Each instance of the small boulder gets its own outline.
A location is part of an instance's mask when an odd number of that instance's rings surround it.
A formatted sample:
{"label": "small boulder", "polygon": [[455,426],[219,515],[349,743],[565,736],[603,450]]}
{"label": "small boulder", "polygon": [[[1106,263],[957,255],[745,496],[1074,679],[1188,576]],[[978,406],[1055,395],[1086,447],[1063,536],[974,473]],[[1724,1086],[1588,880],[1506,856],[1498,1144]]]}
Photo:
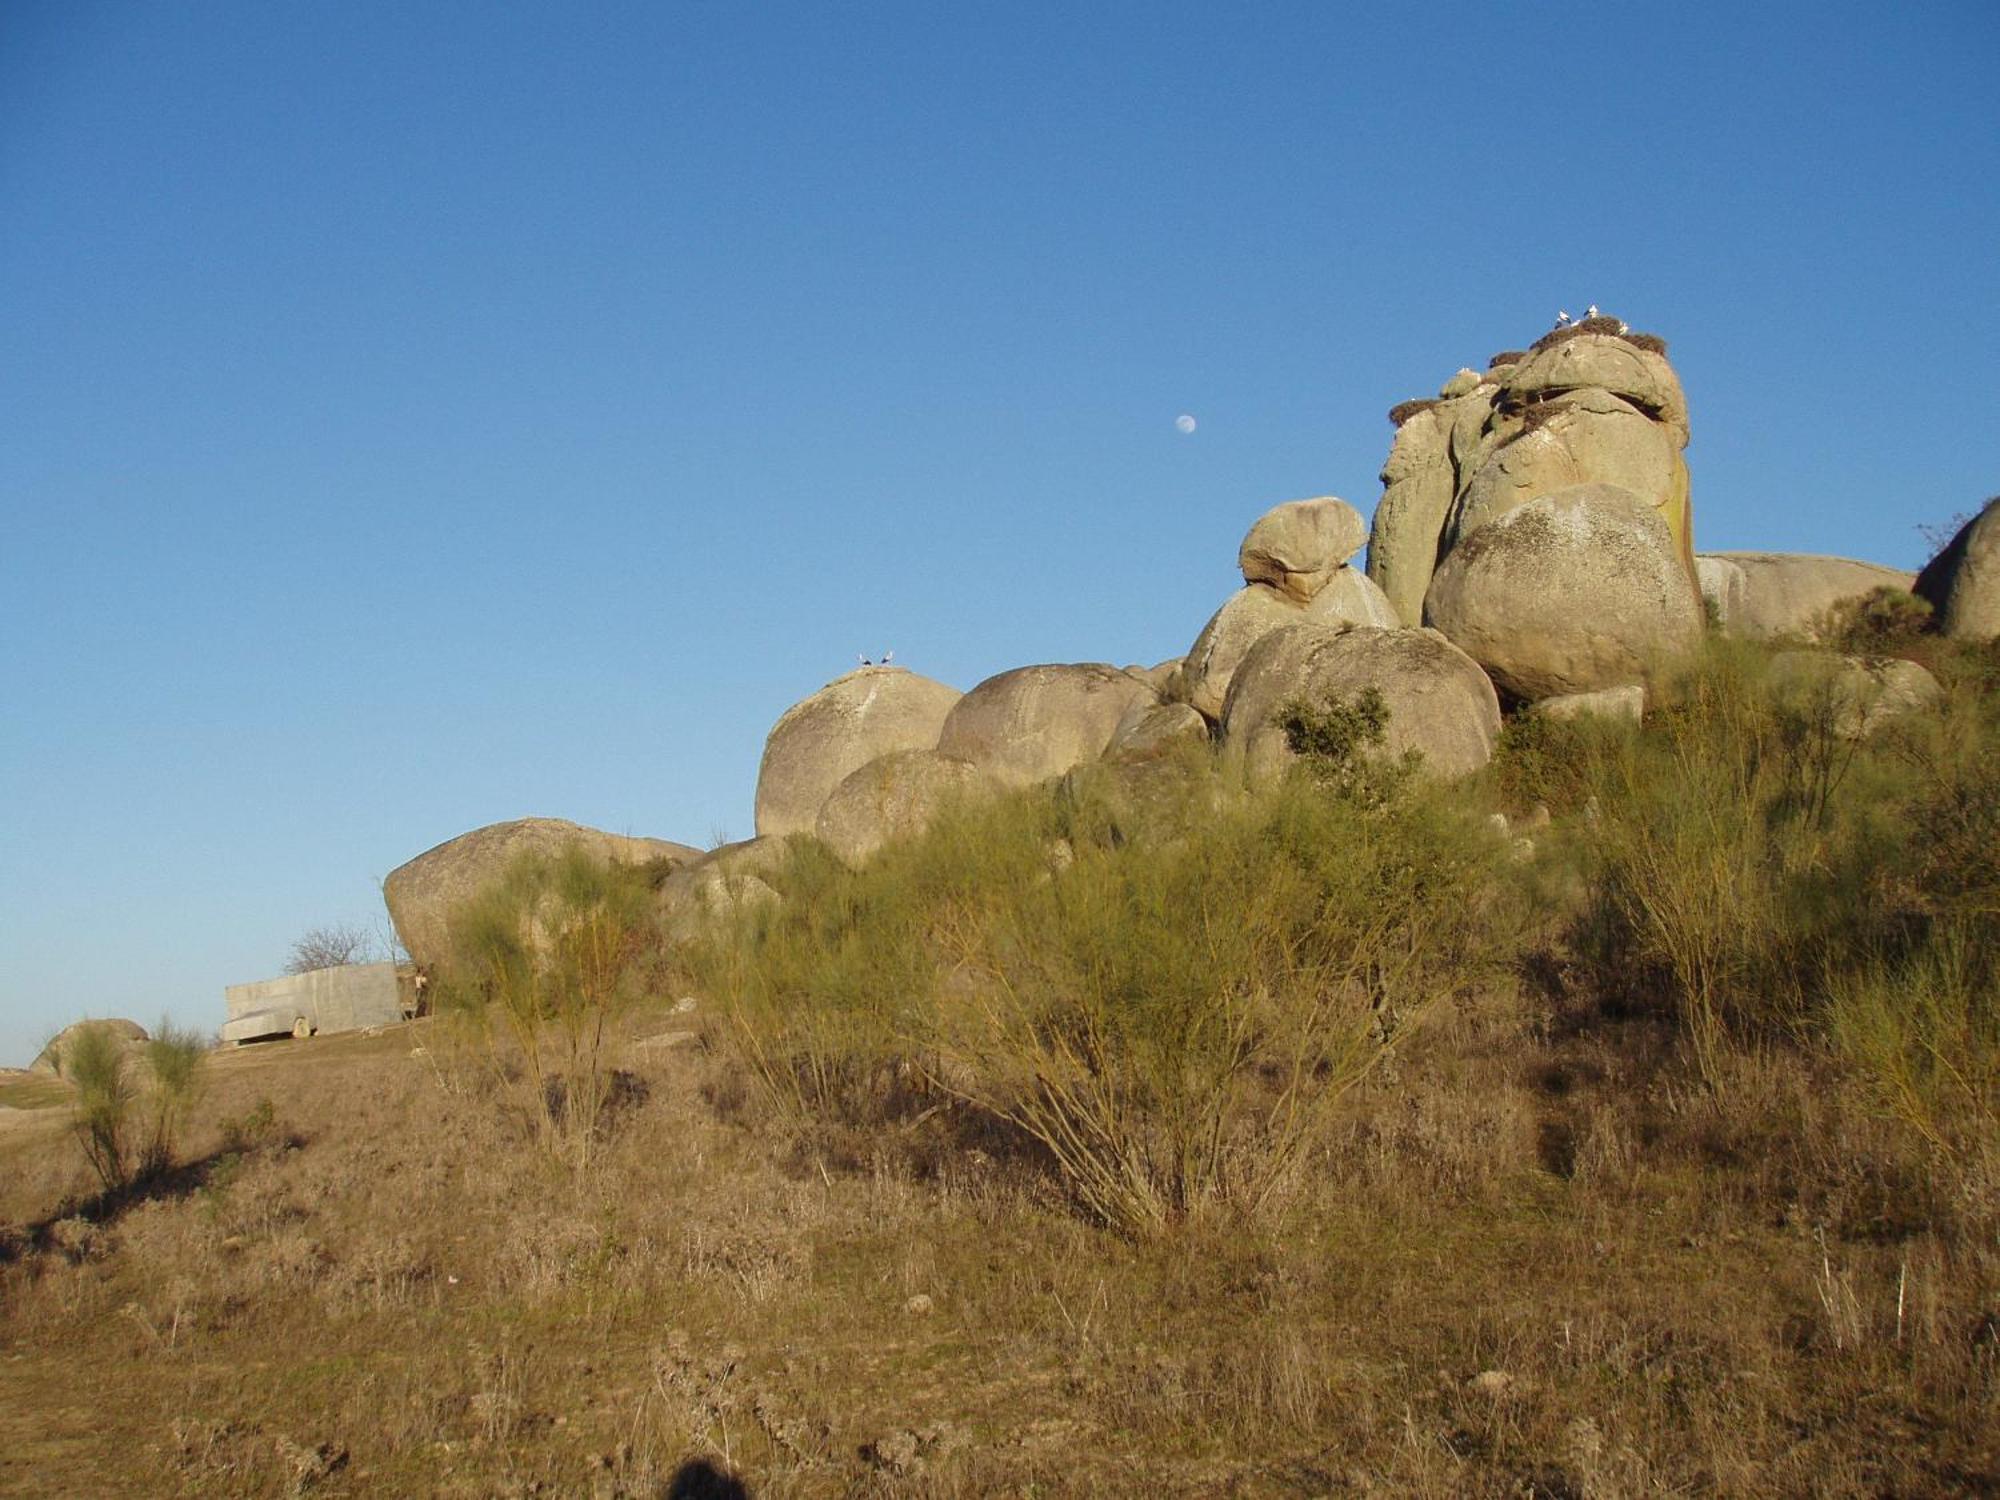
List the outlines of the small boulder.
{"label": "small boulder", "polygon": [[1148,685],[1111,666],[1092,663],[1036,665],[1001,673],[977,685],[954,705],[944,722],[935,747],[941,755],[970,763],[1005,788],[1023,787],[1054,778],[1103,754],[1127,711],[1135,705],[1159,701]]}
{"label": "small boulder", "polygon": [[1294,758],[1279,720],[1283,706],[1296,698],[1319,703],[1336,696],[1346,702],[1371,686],[1380,692],[1389,711],[1384,742],[1371,753],[1399,759],[1408,751],[1420,752],[1426,772],[1448,778],[1468,774],[1488,762],[1502,723],[1494,688],[1477,663],[1435,631],[1357,627],[1341,630],[1303,623],[1268,635],[1254,646],[1236,672],[1224,713],[1224,755],[1254,785],[1274,780]]}
{"label": "small boulder", "polygon": [[1451,551],[1437,571],[1426,599],[1426,620],[1481,664],[1505,693],[1523,701],[1591,691],[1644,679],[1658,659],[1688,650],[1700,636],[1703,615],[1693,582],[1667,524],[1645,500],[1620,486],[1585,483],[1539,497],[1487,522]]}
{"label": "small boulder", "polygon": [[1972,520],[1968,521],[1916,579],[1912,590],[1931,603],[1941,633],[1955,639],[1988,640],[2000,637],[2000,496],[1993,498]]}
{"label": "small boulder", "polygon": [[919,834],[951,799],[975,794],[985,780],[974,766],[929,750],[906,750],[881,756],[846,776],[822,805],[816,829],[819,839],[849,868],[859,868],[884,844]]}
{"label": "small boulder", "polygon": [[529,853],[555,857],[579,848],[601,864],[661,864],[673,869],[701,857],[701,850],[670,841],[611,834],[561,819],[528,818],[485,826],[436,846],[392,871],[383,882],[383,895],[396,933],[414,963],[425,969],[446,967],[450,958],[450,921],[454,913],[482,889],[500,878],[514,861]]}
{"label": "small boulder", "polygon": [[135,1050],[151,1039],[147,1030],[136,1022],[121,1018],[80,1020],[63,1029],[42,1050],[29,1066],[32,1072],[61,1076],[66,1072],[64,1060],[68,1050],[80,1036],[87,1032],[105,1033],[127,1050]]}
{"label": "small boulder", "polygon": [[1760,638],[1787,635],[1816,640],[1818,627],[1835,607],[1884,587],[1909,591],[1917,580],[1909,573],[1880,565],[1838,557],[1791,553],[1724,552],[1704,555],[1714,590],[1704,586],[1704,593],[1717,602],[1723,627],[1733,633]]}
{"label": "small boulder", "polygon": [[1588,692],[1556,695],[1536,701],[1528,710],[1531,714],[1554,719],[1571,720],[1588,717],[1626,721],[1636,724],[1642,720],[1646,695],[1644,685],[1634,683]]}
{"label": "small boulder", "polygon": [[687,942],[739,912],[781,899],[767,879],[786,859],[786,840],[762,837],[721,845],[673,871],[662,884],[655,898],[655,923],[670,942]]}
{"label": "small boulder", "polygon": [[1806,650],[1776,652],[1771,667],[1773,679],[1796,708],[1829,714],[1832,731],[1842,739],[1859,740],[1897,720],[1936,709],[1943,699],[1942,688],[1933,675],[1918,663],[1902,659],[1853,656]]}
{"label": "small boulder", "polygon": [[1239,566],[1246,583],[1267,583],[1303,604],[1310,603],[1336,572],[1363,547],[1368,531],[1357,510],[1335,497],[1290,501],[1272,508],[1251,526],[1239,549]]}
{"label": "small boulder", "polygon": [[1135,704],[1121,720],[1106,751],[1107,757],[1128,758],[1151,758],[1167,753],[1175,747],[1187,743],[1206,743],[1210,737],[1208,721],[1188,703]]}
{"label": "small boulder", "polygon": [[953,688],[899,667],[866,666],[842,676],[787,710],[769,733],[759,769],[754,812],[756,833],[764,838],[814,830],[823,802],[847,775],[881,755],[898,750],[934,748],[946,717],[962,696]]}

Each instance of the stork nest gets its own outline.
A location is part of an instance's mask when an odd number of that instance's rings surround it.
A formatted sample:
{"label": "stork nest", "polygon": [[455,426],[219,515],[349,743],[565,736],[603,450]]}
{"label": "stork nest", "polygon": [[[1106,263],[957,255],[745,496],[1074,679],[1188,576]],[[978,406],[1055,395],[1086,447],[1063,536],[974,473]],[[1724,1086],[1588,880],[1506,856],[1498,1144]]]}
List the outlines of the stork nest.
{"label": "stork nest", "polygon": [[1422,398],[1402,402],[1389,409],[1388,416],[1393,425],[1399,428],[1418,413],[1437,407],[1441,402],[1435,398]]}
{"label": "stork nest", "polygon": [[1490,357],[1487,368],[1492,369],[1504,364],[1515,364],[1527,358],[1527,351],[1517,350],[1509,350],[1496,353]]}
{"label": "stork nest", "polygon": [[1556,346],[1576,337],[1591,334],[1614,337],[1640,350],[1666,356],[1667,343],[1657,335],[1631,332],[1617,319],[1608,315],[1585,319],[1569,326],[1551,330],[1531,346],[1531,352],[1539,352]]}

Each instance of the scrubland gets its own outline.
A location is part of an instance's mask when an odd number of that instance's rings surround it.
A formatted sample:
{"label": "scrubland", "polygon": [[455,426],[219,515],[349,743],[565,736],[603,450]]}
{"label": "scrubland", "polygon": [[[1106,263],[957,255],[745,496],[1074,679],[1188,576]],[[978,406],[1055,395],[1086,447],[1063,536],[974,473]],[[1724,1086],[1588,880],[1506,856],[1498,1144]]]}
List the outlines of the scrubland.
{"label": "scrubland", "polygon": [[782,894],[678,948],[656,938],[647,877],[525,866],[468,921],[435,1017],[382,1033],[216,1053],[168,1156],[123,1185],[90,1174],[66,1105],[0,1113],[0,1491],[25,1494],[462,1495],[1944,1495],[2000,1493],[2000,661],[1860,615],[1858,644],[1925,659],[1946,687],[1942,710],[1862,728],[1831,687],[1776,678],[1767,651],[1718,641],[1660,685],[1642,730],[1516,718],[1486,774],[1449,790],[1370,755],[1379,705],[1298,705],[1299,770],[1281,787],[1247,793],[1204,753],[1084,771],[1057,787],[956,810],[854,874],[804,840],[765,879]]}

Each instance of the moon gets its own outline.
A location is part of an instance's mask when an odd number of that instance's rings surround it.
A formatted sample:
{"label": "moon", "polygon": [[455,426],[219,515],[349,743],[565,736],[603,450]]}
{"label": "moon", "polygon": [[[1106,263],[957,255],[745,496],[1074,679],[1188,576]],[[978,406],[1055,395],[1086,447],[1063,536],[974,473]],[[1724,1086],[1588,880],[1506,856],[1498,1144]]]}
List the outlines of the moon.
{"label": "moon", "polygon": [[1191,434],[1196,430],[1197,424],[1196,420],[1191,414],[1183,413],[1176,417],[1174,424],[1177,430],[1183,435]]}

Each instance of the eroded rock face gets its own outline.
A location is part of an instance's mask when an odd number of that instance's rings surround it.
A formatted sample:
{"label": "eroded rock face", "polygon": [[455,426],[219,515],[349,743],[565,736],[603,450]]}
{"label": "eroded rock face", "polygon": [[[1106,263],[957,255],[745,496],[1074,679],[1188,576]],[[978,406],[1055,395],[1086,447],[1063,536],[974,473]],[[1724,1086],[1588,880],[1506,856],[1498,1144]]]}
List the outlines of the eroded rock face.
{"label": "eroded rock face", "polygon": [[1050,780],[1103,754],[1129,708],[1159,701],[1149,686],[1119,669],[1100,663],[1032,665],[999,674],[977,685],[952,707],[934,745],[941,755],[971,764],[1004,788],[1019,788]]}
{"label": "eroded rock face", "polygon": [[[1491,412],[1490,401],[1460,401],[1418,412],[1400,426],[1381,475],[1385,490],[1375,512],[1368,547],[1367,574],[1383,591],[1400,620],[1414,623],[1421,618],[1422,601],[1435,565],[1439,543],[1456,495],[1456,471],[1451,450],[1453,423],[1457,410]],[[1483,414],[1473,426],[1473,442],[1484,419]]]}
{"label": "eroded rock face", "polygon": [[1816,639],[1817,628],[1833,608],[1884,587],[1910,590],[1916,581],[1912,574],[1876,564],[1837,557],[1792,553],[1722,552],[1696,559],[1705,595],[1715,601],[1725,630],[1762,639],[1785,634]]}
{"label": "eroded rock face", "polygon": [[894,751],[934,748],[945,720],[962,695],[946,685],[898,667],[867,666],[847,674],[787,710],[770,732],[760,766],[755,803],[755,825],[758,836],[773,837],[814,831],[823,802],[845,777],[877,757]]}
{"label": "eroded rock face", "polygon": [[1667,525],[1646,501],[1619,486],[1588,483],[1536,498],[1488,522],[1453,549],[1437,572],[1426,600],[1426,620],[1482,665],[1504,692],[1523,701],[1594,691],[1645,679],[1656,663],[1690,649],[1700,635],[1703,617],[1699,597]]}
{"label": "eroded rock face", "polygon": [[1932,604],[1940,630],[1948,637],[1982,641],[2000,637],[2000,497],[1994,497],[1923,570],[1914,583],[1913,590]]}
{"label": "eroded rock face", "polygon": [[883,845],[921,833],[951,800],[976,795],[987,783],[978,768],[930,750],[909,750],[881,756],[846,776],[821,807],[816,832],[836,857],[851,868],[859,868]]}
{"label": "eroded rock face", "polygon": [[677,842],[612,834],[559,819],[528,818],[486,826],[438,845],[389,873],[382,890],[396,934],[415,963],[427,968],[444,966],[450,954],[449,920],[477,892],[500,878],[514,861],[528,853],[556,857],[578,848],[602,863],[645,864],[658,861],[675,867],[699,858],[701,851]]}
{"label": "eroded rock face", "polygon": [[1302,604],[1308,604],[1363,546],[1368,530],[1357,510],[1334,496],[1288,502],[1273,508],[1252,525],[1239,548],[1239,568],[1247,584],[1266,583]]}
{"label": "eroded rock face", "polygon": [[1186,702],[1134,705],[1122,719],[1106,752],[1108,758],[1145,759],[1163,755],[1182,744],[1207,742],[1211,736],[1207,719]]}
{"label": "eroded rock face", "polygon": [[1674,437],[1677,448],[1685,448],[1689,439],[1687,404],[1678,378],[1664,355],[1639,347],[1618,334],[1583,333],[1544,344],[1511,370],[1504,385],[1508,395],[1522,399],[1593,388],[1604,390],[1627,399],[1662,423]]}
{"label": "eroded rock face", "polygon": [[1254,646],[1236,672],[1224,715],[1224,755],[1253,786],[1278,778],[1294,758],[1278,720],[1282,706],[1296,698],[1320,704],[1334,698],[1349,702],[1366,687],[1377,688],[1390,711],[1383,744],[1371,753],[1400,758],[1407,750],[1419,752],[1426,773],[1447,778],[1468,774],[1488,762],[1501,727],[1499,705],[1491,682],[1476,663],[1435,631],[1357,627],[1340,630],[1302,623],[1268,635]]}

